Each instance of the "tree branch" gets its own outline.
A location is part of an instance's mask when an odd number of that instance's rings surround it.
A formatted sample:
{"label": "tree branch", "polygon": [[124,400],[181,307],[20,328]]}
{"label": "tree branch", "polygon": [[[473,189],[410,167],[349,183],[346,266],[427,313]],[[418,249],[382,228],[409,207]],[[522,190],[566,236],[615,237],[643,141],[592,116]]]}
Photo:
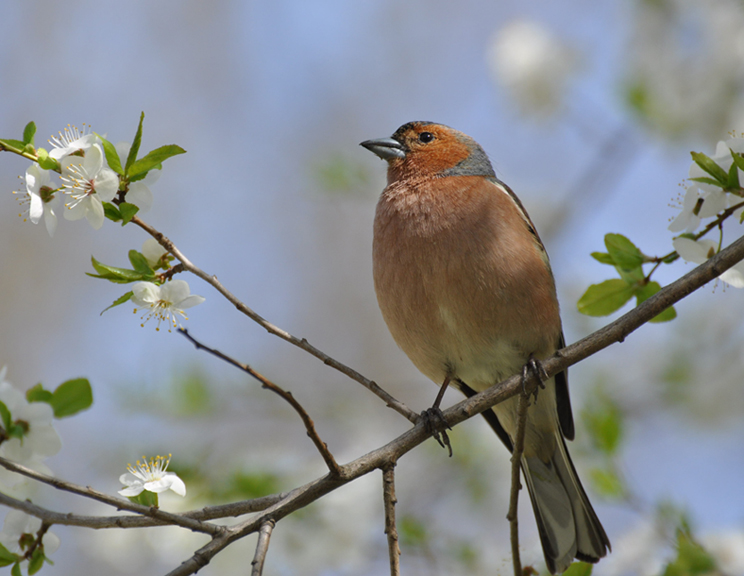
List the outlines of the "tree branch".
{"label": "tree branch", "polygon": [[397,500],[395,493],[395,478],[394,473],[395,463],[392,463],[383,469],[383,494],[385,518],[385,527],[384,532],[387,536],[389,556],[390,570],[391,576],[400,576],[400,556],[401,552],[396,524],[395,507]]}
{"label": "tree branch", "polygon": [[173,242],[160,232],[136,216],[130,221],[144,230],[154,238],[169,252],[180,261],[184,268],[197,276],[212,286],[240,311],[272,334],[298,347],[319,359],[325,364],[337,370],[361,384],[383,400],[391,408],[395,410],[413,423],[417,421],[419,416],[404,404],[396,399],[371,380],[349,367],[334,359],[312,345],[304,338],[300,339],[285,331],[269,322],[246,305],[222,285],[216,277],[208,274],[196,266],[177,248]]}
{"label": "tree branch", "polygon": [[261,383],[263,387],[275,393],[288,402],[300,416],[305,426],[307,435],[312,440],[332,474],[339,474],[339,466],[326,444],[319,436],[315,428],[313,420],[301,405],[294,397],[291,392],[286,391],[266,378],[246,364],[241,363],[218,350],[205,346],[189,334],[186,329],[181,328],[177,330],[193,343],[197,349],[202,349],[247,373]]}
{"label": "tree branch", "polygon": [[251,563],[252,567],[251,576],[261,576],[263,569],[265,558],[268,551],[269,542],[275,523],[273,520],[268,520],[261,525],[256,550],[253,561]]}
{"label": "tree branch", "polygon": [[517,412],[517,428],[514,440],[511,461],[511,482],[510,499],[507,518],[510,524],[510,538],[512,553],[514,576],[523,576],[519,548],[518,513],[518,499],[521,488],[520,477],[521,459],[523,454],[527,412],[529,405],[529,393],[522,391],[518,399]]}

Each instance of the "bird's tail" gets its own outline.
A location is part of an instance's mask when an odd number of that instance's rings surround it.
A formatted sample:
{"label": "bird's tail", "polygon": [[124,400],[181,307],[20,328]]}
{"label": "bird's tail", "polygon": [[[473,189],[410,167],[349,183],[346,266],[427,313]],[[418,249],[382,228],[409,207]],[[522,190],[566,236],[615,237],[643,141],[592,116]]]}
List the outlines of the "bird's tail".
{"label": "bird's tail", "polygon": [[523,457],[521,464],[535,515],[538,529],[548,569],[553,574],[565,571],[575,558],[588,562],[595,563],[611,549],[609,540],[581,484],[560,431],[556,431],[556,446],[552,457],[546,462],[535,456]]}

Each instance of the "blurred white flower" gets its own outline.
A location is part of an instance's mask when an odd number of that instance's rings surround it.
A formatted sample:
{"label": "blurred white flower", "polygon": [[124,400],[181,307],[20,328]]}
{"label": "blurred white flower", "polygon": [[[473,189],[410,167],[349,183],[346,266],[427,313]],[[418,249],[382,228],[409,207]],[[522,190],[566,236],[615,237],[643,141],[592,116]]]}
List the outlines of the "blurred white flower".
{"label": "blurred white flower", "polygon": [[[701,264],[717,253],[717,245],[713,240],[703,239],[695,241],[689,238],[681,237],[673,239],[673,245],[678,254],[686,261]],[[744,262],[740,262],[719,276],[720,279],[735,288],[744,288]]]}
{"label": "blurred white flower", "polygon": [[548,115],[556,111],[561,104],[570,76],[577,66],[577,54],[535,21],[516,20],[503,27],[493,35],[487,55],[488,62],[495,80],[507,89],[524,112]]}
{"label": "blurred white flower", "polygon": [[161,259],[167,252],[155,238],[149,238],[143,243],[141,251],[151,268],[155,268],[157,266]]}
{"label": "blurred white flower", "polygon": [[708,534],[700,537],[700,542],[704,547],[715,559],[722,574],[744,574],[744,532],[726,532],[714,534]]}
{"label": "blurred white flower", "polygon": [[90,126],[83,124],[83,130],[81,131],[75,126],[68,125],[64,132],[59,132],[59,137],[52,136],[49,142],[54,148],[49,152],[49,156],[59,161],[63,158],[79,151],[85,152],[95,144],[100,142],[98,136],[90,132]]}
{"label": "blurred white flower", "polygon": [[179,315],[184,319],[188,319],[183,310],[202,303],[206,299],[201,296],[190,294],[189,284],[183,280],[172,280],[161,286],[148,282],[137,282],[132,289],[133,294],[132,299],[135,305],[145,309],[142,326],[153,317],[158,319],[157,331],[161,322],[165,321],[174,328],[180,325]]}
{"label": "blurred white flower", "polygon": [[149,460],[144,456],[137,462],[136,466],[127,465],[128,472],[120,476],[120,482],[127,487],[118,492],[124,497],[136,497],[144,490],[155,493],[159,493],[170,490],[181,496],[185,496],[186,492],[185,484],[175,473],[166,471],[170,462],[171,454],[167,457],[157,456]]}
{"label": "blurred white flower", "polygon": [[29,218],[33,224],[37,224],[43,215],[47,230],[50,236],[53,236],[56,229],[57,221],[55,209],[60,202],[51,183],[50,172],[41,168],[38,163],[34,163],[27,169],[24,180],[26,192],[25,200],[20,201],[23,203],[29,201]]}
{"label": "blurred white flower", "polygon": [[104,220],[104,210],[102,202],[109,202],[113,200],[118,190],[119,180],[118,175],[105,165],[105,158],[100,144],[94,144],[86,152],[84,157],[70,156],[63,158],[61,162],[62,170],[61,179],[64,185],[64,191],[71,199],[66,205],[68,209],[64,213],[66,220],[76,220],[86,217],[94,229],[100,229]]}
{"label": "blurred white flower", "polygon": [[674,219],[667,228],[673,232],[691,232],[698,228],[701,221],[699,214],[699,209],[697,205],[700,198],[699,190],[697,185],[693,184],[688,187],[684,197],[682,208],[681,212]]}
{"label": "blurred white flower", "polygon": [[[22,554],[25,550],[21,549],[20,542],[23,535],[29,535],[36,539],[37,533],[41,527],[42,521],[38,518],[26,514],[19,510],[10,510],[6,515],[4,520],[3,529],[0,533],[0,541],[9,551]],[[45,556],[54,553],[59,547],[60,542],[58,537],[54,534],[47,531],[42,538]]]}
{"label": "blurred white flower", "polygon": [[[149,186],[155,183],[159,178],[161,174],[161,169],[152,169],[147,174],[144,179],[133,182],[130,182],[127,193],[125,198],[126,202],[130,203],[138,207],[140,212],[144,213],[150,210],[153,200],[153,196]],[[126,162],[131,146],[131,145],[125,142],[121,142],[116,145],[116,149],[123,167]]]}

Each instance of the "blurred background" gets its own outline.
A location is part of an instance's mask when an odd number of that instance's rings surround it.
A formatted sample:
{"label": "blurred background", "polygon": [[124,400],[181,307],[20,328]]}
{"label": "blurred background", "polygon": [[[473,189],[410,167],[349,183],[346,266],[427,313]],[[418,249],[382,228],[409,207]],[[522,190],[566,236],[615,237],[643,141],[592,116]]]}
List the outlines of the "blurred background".
{"label": "blurred background", "polygon": [[[430,406],[437,389],[415,370],[390,337],[377,308],[371,277],[372,221],[377,198],[385,183],[385,165],[357,143],[390,134],[404,122],[421,119],[445,123],[474,137],[490,155],[498,175],[520,195],[551,254],[568,342],[574,342],[610,320],[579,315],[575,303],[588,286],[615,275],[588,255],[604,249],[604,233],[624,233],[650,256],[672,251],[668,220],[675,216],[692,149],[712,154],[717,142],[744,128],[744,7],[736,0],[583,0],[522,2],[477,0],[210,2],[183,0],[110,2],[4,0],[0,6],[0,137],[19,139],[28,120],[38,124],[37,146],[66,126],[87,124],[113,142],[132,141],[141,110],[146,113],[142,152],[174,142],[189,152],[166,162],[147,221],[170,237],[186,255],[267,319],[373,379],[415,411]],[[99,314],[128,288],[87,277],[91,257],[121,267],[146,238],[140,229],[108,222],[97,232],[84,221],[60,221],[53,240],[42,226],[23,221],[15,196],[29,162],[0,153],[0,365],[21,390],[41,382],[49,389],[74,376],[90,378],[95,400],[92,409],[55,424],[65,446],[48,464],[57,476],[115,494],[127,462],[167,452],[188,486],[188,498],[162,497],[167,510],[183,510],[292,488],[324,474],[324,467],[291,408],[249,379],[190,346],[181,335],[141,325],[130,304]],[[675,557],[676,527],[686,525],[725,574],[744,574],[744,421],[742,291],[711,284],[677,305],[678,320],[645,328],[570,370],[578,433],[569,449],[613,544],[613,553],[595,568],[595,575],[660,574]],[[432,440],[400,461],[396,472],[405,574],[509,574],[508,453],[481,419],[472,419],[451,433],[455,454],[451,460]],[[207,302],[189,311],[188,330],[202,341],[251,365],[298,397],[338,460],[345,463],[393,439],[410,425],[356,383],[259,328],[197,278],[185,278]],[[271,541],[265,574],[367,575],[387,573],[380,474],[370,474],[278,524]],[[164,574],[190,556],[206,539],[177,529],[91,531],[53,527],[62,543],[44,574]],[[111,509],[40,487],[31,498],[58,511],[110,515]],[[199,573],[231,574],[251,563],[255,537],[233,545]],[[525,498],[521,504],[522,561],[545,570],[532,514]],[[692,268],[680,261],[655,275],[664,285]],[[613,445],[596,440],[610,429]],[[453,391],[444,402],[461,400]]]}

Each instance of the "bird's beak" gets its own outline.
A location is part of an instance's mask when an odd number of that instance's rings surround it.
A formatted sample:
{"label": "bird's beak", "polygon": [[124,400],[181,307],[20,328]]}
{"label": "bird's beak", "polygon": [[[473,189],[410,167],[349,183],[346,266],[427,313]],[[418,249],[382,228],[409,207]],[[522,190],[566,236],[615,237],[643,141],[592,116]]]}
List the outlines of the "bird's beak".
{"label": "bird's beak", "polygon": [[380,139],[368,140],[359,144],[372,152],[382,159],[389,161],[396,159],[403,159],[407,155],[402,144],[393,138],[382,138]]}

